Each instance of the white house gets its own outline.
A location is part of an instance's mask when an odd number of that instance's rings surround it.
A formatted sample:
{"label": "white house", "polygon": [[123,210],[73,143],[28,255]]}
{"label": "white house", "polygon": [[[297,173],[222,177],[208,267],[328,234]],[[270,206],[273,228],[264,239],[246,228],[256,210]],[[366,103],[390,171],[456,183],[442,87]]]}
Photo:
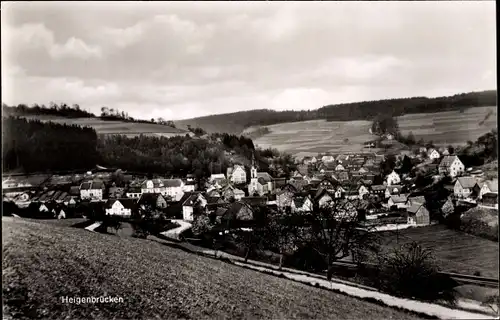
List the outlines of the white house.
{"label": "white house", "polygon": [[456,155],[451,155],[453,156],[444,156],[441,161],[438,167],[438,171],[440,175],[445,175],[449,176],[453,178],[455,177],[463,174],[465,170],[465,166],[464,165]]}
{"label": "white house", "polygon": [[232,182],[236,184],[246,183],[247,179],[246,171],[245,170],[244,166],[240,165],[234,165],[234,167],[231,167],[227,169],[227,178]]}
{"label": "white house", "polygon": [[323,156],[321,160],[322,160],[323,163],[334,162],[335,160],[336,159],[332,156],[330,155],[327,155]]}
{"label": "white house", "polygon": [[201,208],[205,208],[207,204],[207,201],[205,197],[200,193],[194,193],[190,195],[189,195],[186,200],[182,203],[183,217],[184,220],[189,221],[193,221],[194,219],[194,208],[197,207]]}
{"label": "white house", "polygon": [[180,179],[156,179],[152,180],[148,180],[143,183],[141,187],[141,193],[158,193],[165,197],[166,196],[170,197],[174,201],[179,201],[184,194],[184,182]]}
{"label": "white house", "polygon": [[312,212],[313,210],[313,204],[310,198],[308,197],[296,197],[292,200],[291,207],[291,211],[294,213],[305,213]]}
{"label": "white house", "polygon": [[137,187],[130,187],[125,193],[127,198],[139,199],[141,196],[142,195],[141,188]]}
{"label": "white house", "polygon": [[458,198],[466,198],[470,196],[475,191],[477,191],[477,195],[481,194],[480,193],[480,189],[482,188],[479,187],[475,178],[466,176],[468,177],[458,177],[455,183],[454,188],[454,195]]}
{"label": "white house", "polygon": [[358,188],[359,199],[363,199],[364,196],[370,193],[367,187],[363,185],[359,185],[361,186]]}
{"label": "white house", "polygon": [[80,185],[80,198],[83,200],[90,200],[101,201],[103,198],[103,193],[105,189],[104,183],[101,181],[88,181],[90,182],[85,182]]}
{"label": "white house", "polygon": [[393,170],[386,178],[386,181],[387,185],[396,185],[400,183],[401,181],[401,179],[399,175]]}
{"label": "white house", "polygon": [[441,157],[439,153],[436,149],[432,148],[427,151],[427,156],[428,154],[429,159],[433,160],[438,159]]}
{"label": "white house", "polygon": [[498,179],[493,179],[495,180],[487,181],[483,182],[479,193],[479,199],[482,199],[482,196],[487,193],[498,193]]}
{"label": "white house", "polygon": [[224,174],[220,173],[221,174],[211,174],[210,178],[209,179],[209,180],[211,183],[216,181],[219,180],[225,180],[226,178]]}
{"label": "white house", "polygon": [[307,157],[304,157],[302,162],[304,163],[302,164],[308,164],[306,165],[313,164],[317,163],[317,158],[313,156],[314,157],[310,157],[306,156]]}
{"label": "white house", "polygon": [[343,164],[339,164],[335,167],[335,171],[343,171],[345,170],[344,166],[341,165]]}
{"label": "white house", "polygon": [[111,199],[107,202],[105,211],[106,215],[111,215],[125,217],[130,217],[132,214],[132,209],[134,205],[133,199]]}

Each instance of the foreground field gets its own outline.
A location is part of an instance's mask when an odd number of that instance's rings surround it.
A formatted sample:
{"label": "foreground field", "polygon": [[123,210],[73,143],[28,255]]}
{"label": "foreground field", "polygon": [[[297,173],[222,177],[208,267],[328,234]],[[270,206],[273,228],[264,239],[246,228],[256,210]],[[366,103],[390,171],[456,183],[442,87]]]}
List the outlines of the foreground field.
{"label": "foreground field", "polygon": [[185,135],[188,131],[158,124],[126,122],[120,121],[108,121],[97,118],[67,118],[44,116],[26,116],[27,119],[37,119],[41,121],[51,121],[56,123],[85,126],[89,126],[94,128],[98,134],[122,134],[131,137],[143,134],[163,136],[169,137],[179,135]]}
{"label": "foreground field", "polygon": [[[372,122],[366,121],[328,122],[324,120],[315,120],[302,122],[285,123],[267,126],[271,132],[258,138],[253,142],[262,147],[271,147],[292,153],[298,156],[314,155],[320,152],[355,152],[368,149],[363,148],[363,143],[375,137],[368,132]],[[473,141],[483,134],[497,127],[496,118],[497,114],[496,107],[478,107],[467,109],[462,114],[458,111],[424,114],[412,114],[398,117],[398,123],[402,133],[407,135],[411,130],[418,141],[421,137],[426,141],[432,141],[437,145],[463,145],[469,140]],[[256,129],[250,127],[247,131]]]}
{"label": "foreground field", "polygon": [[389,249],[412,241],[416,241],[420,243],[425,247],[433,250],[435,258],[442,271],[460,273],[473,275],[476,272],[480,272],[480,276],[498,278],[499,258],[499,246],[497,242],[492,241],[449,229],[442,225],[435,225],[427,227],[412,228],[401,230],[397,233],[393,231],[380,233],[383,237],[386,248]]}
{"label": "foreground field", "polygon": [[[4,303],[14,318],[19,317],[62,319],[95,318],[101,319],[174,318],[196,319],[205,318],[294,318],[335,319],[358,318],[410,319],[417,319],[412,315],[346,296],[311,287],[176,250],[151,241],[97,234],[83,230],[18,219],[2,217]],[[102,296],[123,296],[124,303],[91,305],[63,304],[60,299],[65,296]]]}

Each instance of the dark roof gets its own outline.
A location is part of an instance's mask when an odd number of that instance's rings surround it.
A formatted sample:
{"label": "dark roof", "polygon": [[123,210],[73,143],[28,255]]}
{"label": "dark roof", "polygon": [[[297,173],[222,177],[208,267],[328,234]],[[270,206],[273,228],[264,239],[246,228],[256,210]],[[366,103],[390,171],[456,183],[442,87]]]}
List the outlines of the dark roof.
{"label": "dark roof", "polygon": [[183,183],[181,179],[165,179],[162,181],[164,186],[168,188],[171,187],[180,187],[182,184]]}
{"label": "dark roof", "polygon": [[162,198],[162,195],[158,193],[143,193],[137,202],[140,205],[156,205],[157,202],[159,197],[161,196]]}
{"label": "dark roof", "polygon": [[375,191],[385,190],[386,188],[386,186],[382,185],[373,185],[372,184],[371,189]]}
{"label": "dark roof", "polygon": [[257,178],[259,179],[259,183],[261,178],[267,183],[267,182],[271,182],[272,180],[272,178],[270,174],[266,172],[257,172]]}
{"label": "dark roof", "polygon": [[267,202],[267,197],[243,197],[240,202],[242,202],[246,203],[250,205],[257,205],[266,204]]}
{"label": "dark roof", "polygon": [[80,187],[78,186],[71,186],[69,192],[70,194],[75,196],[80,194]]}
{"label": "dark roof", "polygon": [[301,196],[296,196],[298,197],[295,197],[291,200],[296,204],[294,205],[298,208],[302,207],[308,198],[309,197]]}
{"label": "dark roof", "polygon": [[242,209],[247,208],[252,212],[252,217],[251,217],[253,220],[253,211],[251,207],[246,203],[241,201],[239,201],[231,204],[230,204],[228,208],[223,215],[224,220],[225,219],[229,219],[233,220],[238,218],[238,214]]}

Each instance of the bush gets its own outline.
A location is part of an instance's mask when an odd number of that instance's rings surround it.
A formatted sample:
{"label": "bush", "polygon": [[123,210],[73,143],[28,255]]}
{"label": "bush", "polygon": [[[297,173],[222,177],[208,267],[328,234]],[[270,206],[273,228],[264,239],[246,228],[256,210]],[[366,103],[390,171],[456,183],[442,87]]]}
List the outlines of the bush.
{"label": "bush", "polygon": [[431,251],[423,248],[415,242],[402,246],[387,256],[381,266],[381,271],[379,276],[381,289],[392,294],[412,299],[416,299],[426,301],[444,301],[454,303],[456,299],[454,292],[454,287],[458,284],[448,276],[441,275],[433,261]]}

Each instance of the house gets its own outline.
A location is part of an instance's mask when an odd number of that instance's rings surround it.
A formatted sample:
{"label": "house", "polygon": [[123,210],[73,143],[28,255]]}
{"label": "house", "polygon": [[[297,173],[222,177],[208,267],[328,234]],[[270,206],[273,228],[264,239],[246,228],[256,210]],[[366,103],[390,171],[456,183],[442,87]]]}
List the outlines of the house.
{"label": "house", "polygon": [[432,148],[428,150],[427,153],[428,158],[432,160],[439,159],[441,156],[437,150],[433,148]]}
{"label": "house", "polygon": [[363,184],[361,184],[358,188],[358,193],[359,199],[363,199],[366,194],[367,196],[370,192],[368,188],[368,187]]}
{"label": "house", "polygon": [[329,193],[326,189],[320,188],[317,192],[315,197],[315,201],[318,203],[318,207],[320,208],[324,208],[329,206],[330,205],[331,205],[334,200],[334,196]]}
{"label": "house", "polygon": [[392,185],[396,185],[400,183],[401,182],[401,178],[400,178],[399,174],[398,174],[393,170],[386,178],[386,182],[388,186]]}
{"label": "house", "polygon": [[[280,189],[287,184],[286,178],[272,178],[273,188],[274,192],[276,189]],[[304,180],[308,181],[309,177],[305,176],[304,175]]]}
{"label": "house", "polygon": [[450,152],[448,148],[442,148],[442,151],[440,148],[440,152],[443,156],[447,156],[450,155]]}
{"label": "house", "polygon": [[104,182],[100,181],[90,181],[88,182],[83,182],[80,186],[80,198],[83,200],[87,200],[102,201],[105,188]]}
{"label": "house", "polygon": [[140,187],[129,187],[129,188],[125,193],[126,197],[129,198],[138,199],[140,198],[142,194],[141,189]]}
{"label": "house", "polygon": [[466,198],[473,195],[473,192],[475,195],[479,195],[481,189],[477,183],[476,179],[472,177],[458,177],[455,183],[454,188],[454,193],[455,197],[460,198]]}
{"label": "house", "polygon": [[403,194],[404,195],[391,195],[387,203],[387,207],[390,208],[391,208],[395,207],[399,209],[408,207],[407,206],[407,196]]}
{"label": "house", "polygon": [[149,206],[153,208],[158,208],[162,209],[167,207],[167,202],[165,198],[159,193],[146,193],[142,194],[137,203],[139,207],[143,208],[143,209]]}
{"label": "house", "polygon": [[332,156],[330,155],[326,155],[322,157],[321,160],[323,163],[334,162],[335,160],[336,159]]}
{"label": "house", "polygon": [[248,186],[248,191],[249,195],[257,194],[261,196],[265,194],[269,193],[273,191],[273,180],[269,173],[265,172],[258,172],[255,164],[255,160],[253,155],[252,158],[252,165],[250,170],[251,174],[251,178],[250,183]]}
{"label": "house", "polygon": [[238,201],[233,203],[229,205],[227,209],[220,210],[219,213],[220,215],[222,212],[221,220],[226,221],[237,222],[235,223],[242,222],[250,222],[254,220],[254,213],[252,208],[246,203],[242,201]]}
{"label": "house", "polygon": [[286,208],[291,207],[292,200],[294,196],[295,192],[292,192],[288,190],[283,190],[276,193],[276,203],[278,207],[278,209],[282,209]]}
{"label": "house", "polygon": [[341,171],[336,173],[337,180],[342,181],[348,181],[350,179],[349,174],[347,171]]}
{"label": "house", "polygon": [[206,199],[201,193],[197,192],[194,192],[196,193],[185,194],[181,200],[182,204],[182,208],[183,220],[189,221],[193,221],[194,219],[194,214],[195,208],[202,208],[202,209],[206,208],[207,204],[208,203]]}
{"label": "house", "polygon": [[418,203],[422,204],[426,204],[426,200],[424,196],[409,196],[407,200],[407,207],[411,207],[410,206],[415,204]]}
{"label": "house", "polygon": [[183,186],[183,192],[195,192],[197,187],[197,185],[195,181],[191,179],[187,178],[185,182],[183,180],[184,185]]}
{"label": "house", "polygon": [[66,213],[62,207],[58,207],[60,208],[55,208],[53,209],[54,217],[58,219],[66,219]]}
{"label": "house", "polygon": [[134,199],[124,198],[122,199],[109,199],[105,206],[105,211],[106,215],[111,215],[125,217],[131,217],[135,208],[136,208],[136,204]]}
{"label": "house", "polygon": [[391,195],[398,195],[402,193],[402,186],[400,185],[390,185],[392,186],[387,186],[385,190],[385,198],[390,198]]}
{"label": "house", "polygon": [[385,193],[386,187],[385,185],[373,185],[369,188],[371,189],[371,193],[378,196],[383,197]]}
{"label": "house", "polygon": [[170,197],[174,201],[179,201],[182,197],[184,194],[184,182],[180,179],[165,179],[164,181],[163,179],[164,192],[159,192],[164,196]]}
{"label": "house", "polygon": [[228,185],[222,190],[221,195],[224,200],[228,201],[237,200],[241,200],[245,195],[244,191],[241,190],[234,187],[230,185]]}
{"label": "house", "polygon": [[482,203],[484,206],[495,207],[497,210],[498,208],[498,193],[484,193],[482,199]]}
{"label": "house", "polygon": [[482,196],[487,193],[498,193],[498,179],[494,179],[492,180],[483,182],[479,193],[479,199],[482,199]]}
{"label": "house", "polygon": [[463,174],[465,170],[465,166],[464,165],[456,155],[452,155],[454,156],[444,156],[441,161],[438,167],[438,171],[440,175],[442,175],[449,176],[453,178],[455,177]]}
{"label": "house", "polygon": [[227,169],[227,176],[230,181],[236,184],[239,184],[246,183],[247,179],[246,171],[243,165],[235,165],[234,166]]}
{"label": "house", "polygon": [[333,192],[339,184],[339,182],[333,178],[325,178],[319,183],[318,188],[322,188],[326,190],[331,191]]}
{"label": "house", "polygon": [[419,153],[427,153],[427,148],[425,147],[420,147],[419,149]]}
{"label": "house", "polygon": [[75,197],[79,197],[80,195],[80,186],[71,186],[69,191],[69,195]]}
{"label": "house", "polygon": [[361,166],[357,172],[361,174],[364,174],[369,172],[368,168],[367,168],[363,166],[362,167]]}
{"label": "house", "polygon": [[226,178],[224,174],[220,173],[221,174],[211,174],[211,176],[209,178],[209,182],[212,183],[220,182],[222,180],[226,180]]}
{"label": "house", "polygon": [[407,213],[408,217],[407,219],[407,223],[411,225],[417,225],[421,226],[430,224],[430,216],[429,212],[426,207],[423,203],[416,203],[407,208]]}
{"label": "house", "polygon": [[308,213],[313,211],[313,204],[309,196],[295,196],[292,201],[291,205],[291,209],[292,213]]}
{"label": "house", "polygon": [[344,171],[345,169],[345,168],[342,164],[338,164],[335,168],[335,171]]}
{"label": "house", "polygon": [[317,158],[313,156],[314,157],[307,156],[303,158],[302,163],[307,165],[312,164],[316,164],[318,160],[317,159]]}

